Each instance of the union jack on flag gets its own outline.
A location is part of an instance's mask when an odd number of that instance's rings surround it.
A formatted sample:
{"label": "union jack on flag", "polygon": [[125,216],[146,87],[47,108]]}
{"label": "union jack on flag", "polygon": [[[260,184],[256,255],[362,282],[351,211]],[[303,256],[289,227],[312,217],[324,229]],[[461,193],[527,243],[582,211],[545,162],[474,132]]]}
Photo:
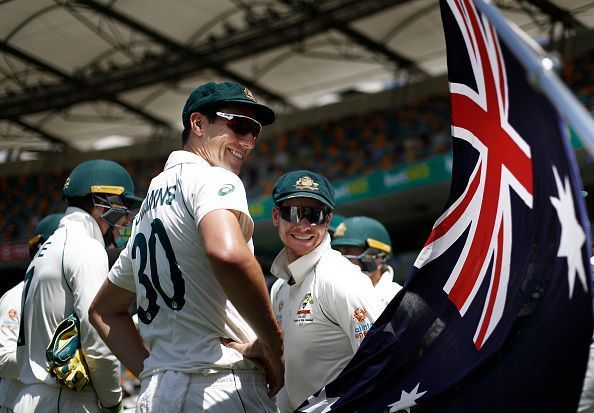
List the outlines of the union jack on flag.
{"label": "union jack on flag", "polygon": [[443,212],[437,220],[404,287],[372,327],[354,358],[338,377],[302,404],[298,412],[504,412],[576,412],[592,337],[592,312],[589,232],[575,158],[557,114],[544,96],[529,86],[524,69],[501,42],[494,28],[470,0],[442,0],[440,4],[446,40],[454,159],[450,195]]}

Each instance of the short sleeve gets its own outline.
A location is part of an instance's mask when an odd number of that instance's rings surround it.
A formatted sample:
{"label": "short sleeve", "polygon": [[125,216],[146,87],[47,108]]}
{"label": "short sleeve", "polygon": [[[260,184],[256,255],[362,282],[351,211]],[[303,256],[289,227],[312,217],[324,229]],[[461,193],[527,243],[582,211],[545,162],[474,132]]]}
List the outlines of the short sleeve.
{"label": "short sleeve", "polygon": [[132,262],[129,256],[129,246],[123,249],[120,255],[113,266],[108,275],[108,279],[115,285],[119,287],[135,293],[136,289]]}
{"label": "short sleeve", "polygon": [[195,218],[197,227],[200,222],[209,212],[220,209],[234,210],[240,212],[240,226],[247,243],[250,240],[253,233],[254,224],[249,212],[245,189],[242,182],[239,177],[231,172],[219,167],[212,167],[207,170],[208,176],[198,175],[194,175],[182,184],[183,188],[184,196],[187,200],[187,205]]}
{"label": "short sleeve", "polygon": [[375,292],[370,279],[353,265],[347,262],[341,265],[326,266],[324,271],[333,271],[332,276],[323,278],[324,281],[320,284],[320,292],[324,300],[324,308],[328,309],[329,315],[342,329],[350,340],[353,351],[357,350],[369,330],[382,311],[380,301]]}

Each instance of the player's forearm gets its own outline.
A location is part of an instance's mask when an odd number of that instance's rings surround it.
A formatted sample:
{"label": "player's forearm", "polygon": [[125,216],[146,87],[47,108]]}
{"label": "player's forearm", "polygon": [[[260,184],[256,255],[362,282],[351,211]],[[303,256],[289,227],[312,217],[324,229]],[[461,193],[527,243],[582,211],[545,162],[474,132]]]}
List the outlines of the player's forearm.
{"label": "player's forearm", "polygon": [[211,259],[211,264],[220,284],[230,301],[253,329],[261,340],[276,351],[282,351],[282,331],[275,319],[262,272],[255,258],[250,253],[242,257],[237,257],[233,260],[226,260]]}
{"label": "player's forearm", "polygon": [[89,314],[91,322],[100,335],[102,339],[112,352],[134,375],[138,377],[142,371],[144,361],[149,355],[148,350],[140,338],[137,332],[131,317],[127,312],[116,314],[104,314],[91,310]]}
{"label": "player's forearm", "polygon": [[134,303],[136,297],[134,293],[119,287],[106,279],[89,308],[89,320],[107,346],[113,353],[134,375],[138,376],[143,368],[143,363],[149,352],[140,337],[127,309]]}

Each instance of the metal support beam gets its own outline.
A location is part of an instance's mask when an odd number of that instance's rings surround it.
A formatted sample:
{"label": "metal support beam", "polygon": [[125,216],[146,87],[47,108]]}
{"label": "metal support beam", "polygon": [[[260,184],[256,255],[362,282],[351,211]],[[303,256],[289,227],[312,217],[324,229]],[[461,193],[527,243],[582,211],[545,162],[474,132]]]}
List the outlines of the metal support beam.
{"label": "metal support beam", "polygon": [[422,77],[429,77],[428,73],[417,66],[413,61],[402,56],[389,49],[384,45],[374,41],[366,36],[344,24],[336,24],[337,29],[364,47],[373,52],[378,53],[386,57],[391,61],[397,64],[401,68],[413,74],[419,75]]}
{"label": "metal support beam", "polygon": [[7,119],[10,121],[22,127],[27,130],[31,131],[39,135],[46,140],[58,146],[59,152],[65,152],[66,150],[74,152],[80,152],[79,150],[69,145],[61,139],[37,127],[31,125],[27,123],[20,119]]}
{"label": "metal support beam", "polygon": [[[99,13],[117,21],[165,46],[174,52],[191,56],[192,50],[159,33],[136,21],[118,12],[112,7],[105,6],[93,0],[77,0],[77,2],[83,4]],[[232,71],[220,66],[214,65],[211,69],[230,79],[242,84],[250,89],[258,95],[269,101],[277,102],[282,105],[288,108],[295,108],[285,98]]]}
{"label": "metal support beam", "polygon": [[[16,48],[4,43],[0,43],[0,51],[10,54],[29,64],[34,66],[63,80],[79,88],[82,86],[86,86],[85,82],[74,78],[56,68],[33,57]],[[114,102],[127,110],[147,120],[156,126],[171,129],[171,126],[165,121],[148,113],[113,96],[108,96],[104,99]],[[19,116],[24,115],[28,113],[23,113],[20,115],[6,118],[13,121]]]}
{"label": "metal support beam", "polygon": [[192,75],[201,70],[216,67],[222,67],[230,62],[304,39],[327,30],[327,18],[340,23],[345,23],[362,18],[409,0],[329,0],[318,5],[319,13],[315,18],[294,13],[280,19],[271,19],[265,33],[261,27],[250,27],[238,31],[234,34],[207,41],[192,49],[192,55],[181,53],[173,53],[148,59],[140,64],[136,63],[90,78],[83,79],[84,89],[75,84],[55,85],[43,89],[34,96],[27,94],[18,94],[10,98],[4,97],[0,99],[0,118],[13,118],[27,114],[62,108],[81,102],[102,99],[108,99],[120,93],[160,82],[170,81]]}
{"label": "metal support beam", "polygon": [[560,7],[548,0],[524,0],[527,2],[535,6],[550,17],[552,21],[561,22],[565,27],[572,28],[578,30],[586,30],[587,28],[568,11]]}
{"label": "metal support beam", "polygon": [[[360,32],[350,27],[347,22],[339,21],[327,15],[323,15],[320,17],[325,18],[327,26],[332,27],[341,32],[357,43],[374,53],[379,54],[387,58],[401,68],[411,73],[419,75],[426,78],[428,75],[425,71],[416,66],[412,60],[408,59],[389,49],[385,45],[371,39]],[[302,13],[311,18],[317,17],[319,12],[315,4],[307,2],[302,2],[291,0],[279,0],[283,3],[291,7],[298,13]]]}

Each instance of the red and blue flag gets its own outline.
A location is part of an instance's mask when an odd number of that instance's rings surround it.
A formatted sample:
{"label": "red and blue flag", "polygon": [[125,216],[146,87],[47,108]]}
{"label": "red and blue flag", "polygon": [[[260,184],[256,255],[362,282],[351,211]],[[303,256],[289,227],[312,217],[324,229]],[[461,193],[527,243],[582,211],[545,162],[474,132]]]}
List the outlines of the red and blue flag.
{"label": "red and blue flag", "polygon": [[544,95],[530,86],[526,72],[502,42],[488,20],[477,10],[471,0],[441,0],[441,11],[446,41],[453,144],[453,171],[449,198],[417,260],[403,290],[393,300],[369,332],[354,358],[340,375],[302,405],[298,412],[400,412],[576,412],[586,366],[593,325],[590,264],[591,244],[579,174],[566,131],[557,114]]}

